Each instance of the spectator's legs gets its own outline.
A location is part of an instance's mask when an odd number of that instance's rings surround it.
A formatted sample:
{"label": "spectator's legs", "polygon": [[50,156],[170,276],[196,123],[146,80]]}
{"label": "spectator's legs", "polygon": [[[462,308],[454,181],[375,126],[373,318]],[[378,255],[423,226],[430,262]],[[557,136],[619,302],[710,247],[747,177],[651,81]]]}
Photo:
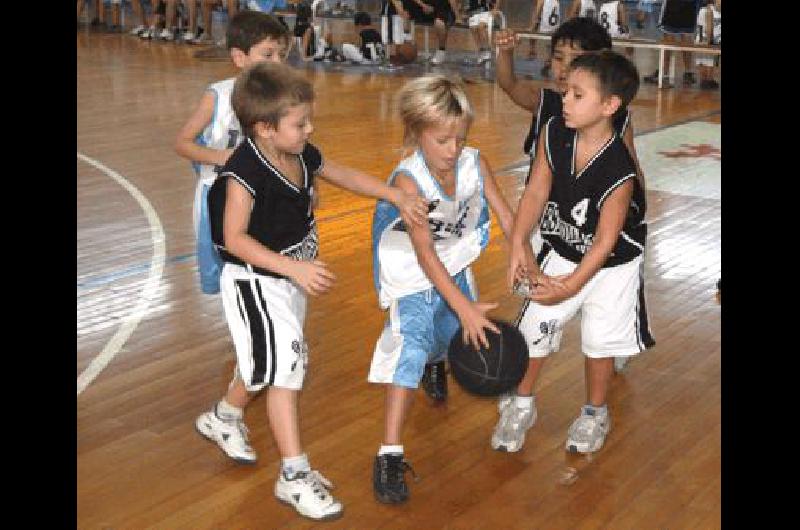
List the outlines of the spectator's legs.
{"label": "spectator's legs", "polygon": [[85,0],[77,0],[77,14],[76,18],[80,18],[81,15],[84,8],[85,2]]}
{"label": "spectator's legs", "polygon": [[437,36],[438,45],[440,50],[446,50],[446,45],[448,33],[448,29],[444,21],[438,18],[434,20],[434,24],[435,32]]}
{"label": "spectator's legs", "polygon": [[238,11],[238,0],[227,0],[228,20],[232,19],[236,14]]}

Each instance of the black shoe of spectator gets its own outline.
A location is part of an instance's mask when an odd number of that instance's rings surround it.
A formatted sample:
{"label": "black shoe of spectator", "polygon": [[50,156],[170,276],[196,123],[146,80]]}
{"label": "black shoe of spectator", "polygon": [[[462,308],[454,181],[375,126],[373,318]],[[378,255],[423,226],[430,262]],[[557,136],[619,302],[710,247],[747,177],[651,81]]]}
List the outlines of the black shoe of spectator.
{"label": "black shoe of spectator", "polygon": [[719,89],[719,83],[712,79],[708,79],[710,80],[703,80],[700,85],[700,88],[703,89],[710,90],[714,90]]}
{"label": "black shoe of spectator", "polygon": [[683,81],[684,85],[692,85],[696,83],[697,81],[695,76],[693,72],[685,72],[683,76]]}
{"label": "black shoe of spectator", "polygon": [[447,387],[447,380],[444,361],[425,365],[422,381],[422,385],[425,392],[429,397],[435,401],[441,402],[446,400],[448,392]]}
{"label": "black shoe of spectator", "polygon": [[101,25],[103,23],[98,19],[100,18],[96,17],[92,19],[89,25],[92,27],[96,27]]}

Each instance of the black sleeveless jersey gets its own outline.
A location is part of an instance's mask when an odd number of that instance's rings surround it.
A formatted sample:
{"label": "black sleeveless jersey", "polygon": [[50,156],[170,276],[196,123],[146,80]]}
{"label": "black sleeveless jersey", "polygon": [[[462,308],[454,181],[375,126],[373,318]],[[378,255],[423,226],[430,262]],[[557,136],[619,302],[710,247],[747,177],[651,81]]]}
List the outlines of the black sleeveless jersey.
{"label": "black sleeveless jersey", "polygon": [[630,178],[634,184],[634,191],[621,233],[609,257],[602,267],[616,266],[631,260],[643,253],[647,230],[644,219],[646,208],[644,193],[636,177],[636,167],[631,155],[619,136],[615,134],[587,164],[585,168],[576,174],[575,165],[575,152],[578,132],[565,126],[563,117],[551,117],[545,127],[544,136],[547,160],[553,175],[550,193],[542,217],[540,225],[542,237],[562,256],[575,263],[579,263],[592,244],[603,204],[607,196]]}
{"label": "black sleeveless jersey", "polygon": [[[369,28],[370,29],[361,30],[359,34],[360,35],[361,43],[360,50],[364,58],[373,61],[379,60],[385,54],[381,36],[375,29]],[[375,54],[378,56],[373,56]]]}
{"label": "black sleeveless jersey", "polygon": [[466,10],[467,14],[472,15],[479,13],[489,11],[494,8],[495,0],[467,0]]}
{"label": "black sleeveless jersey", "polygon": [[[252,139],[248,137],[236,149],[223,167],[208,194],[208,203],[213,241],[224,261],[241,265],[247,264],[226,250],[222,231],[228,178],[234,178],[252,195],[254,202],[250,217],[247,233],[270,250],[300,260],[316,259],[318,251],[318,238],[312,207],[315,176],[322,166],[321,153],[308,142],[299,158],[303,171],[303,187],[298,187],[288,179],[263,156]],[[259,274],[280,278],[284,276],[262,268],[252,267]]]}
{"label": "black sleeveless jersey", "polygon": [[[537,113],[533,116],[530,129],[523,146],[525,153],[535,157],[536,151],[536,141],[539,136],[540,130],[548,121],[552,116],[563,116],[563,106],[562,95],[554,90],[546,88],[542,88],[540,92],[539,105]],[[630,115],[627,109],[620,109],[614,114],[612,123],[615,130],[621,138],[629,125]]]}

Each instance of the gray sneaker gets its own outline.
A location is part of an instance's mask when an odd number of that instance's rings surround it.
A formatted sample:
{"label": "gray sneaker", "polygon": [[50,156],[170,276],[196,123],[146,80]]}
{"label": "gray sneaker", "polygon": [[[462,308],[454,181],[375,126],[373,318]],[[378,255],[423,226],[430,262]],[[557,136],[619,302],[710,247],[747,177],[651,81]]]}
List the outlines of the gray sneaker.
{"label": "gray sneaker", "polygon": [[496,426],[492,436],[491,443],[492,448],[499,451],[508,452],[515,452],[520,450],[524,443],[526,431],[533,426],[537,418],[537,412],[535,400],[530,408],[522,407],[517,406],[512,397],[501,413],[500,418]]}
{"label": "gray sneaker", "polygon": [[498,401],[498,413],[502,414],[503,410],[510,404],[512,403],[514,398],[517,394],[513,391],[511,391],[500,395]]}
{"label": "gray sneaker", "polygon": [[566,450],[572,453],[592,453],[597,451],[603,446],[606,435],[610,431],[611,423],[610,414],[605,414],[595,415],[594,411],[581,408],[581,415],[573,422],[568,431],[568,435],[565,446]]}

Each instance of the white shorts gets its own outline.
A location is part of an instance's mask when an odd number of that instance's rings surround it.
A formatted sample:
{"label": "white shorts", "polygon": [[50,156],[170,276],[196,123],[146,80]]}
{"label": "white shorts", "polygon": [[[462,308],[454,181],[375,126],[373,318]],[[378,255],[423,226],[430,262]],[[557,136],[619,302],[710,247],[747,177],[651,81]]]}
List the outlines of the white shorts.
{"label": "white shorts", "polygon": [[306,294],[289,280],[275,278],[252,273],[242,266],[225,263],[221,275],[221,294],[225,315],[235,347],[238,373],[249,391],[256,391],[266,386],[273,386],[296,390],[301,390],[308,363],[308,350],[302,333],[306,310]]}
{"label": "white shorts", "polygon": [[482,13],[477,13],[469,17],[468,22],[468,27],[472,28],[476,27],[482,23],[486,23],[487,27],[492,27],[494,20],[493,14],[490,12],[480,12]]}
{"label": "white shorts", "polygon": [[[404,19],[399,15],[391,15],[391,17],[385,16],[381,16],[381,34],[383,45],[394,44],[401,44],[407,41],[413,41],[413,29],[407,34],[404,28]],[[391,18],[391,26],[389,22],[389,18]]]}
{"label": "white shorts", "polygon": [[[516,324],[527,341],[530,357],[542,358],[559,349],[564,326],[580,310],[582,350],[586,356],[593,358],[636,355],[655,343],[650,332],[644,298],[642,272],[643,259],[641,255],[628,263],[599,270],[576,295],[555,305],[542,305],[530,300],[526,300]],[[568,274],[575,270],[577,264],[567,260],[551,249],[544,257],[541,270],[549,276]]]}

